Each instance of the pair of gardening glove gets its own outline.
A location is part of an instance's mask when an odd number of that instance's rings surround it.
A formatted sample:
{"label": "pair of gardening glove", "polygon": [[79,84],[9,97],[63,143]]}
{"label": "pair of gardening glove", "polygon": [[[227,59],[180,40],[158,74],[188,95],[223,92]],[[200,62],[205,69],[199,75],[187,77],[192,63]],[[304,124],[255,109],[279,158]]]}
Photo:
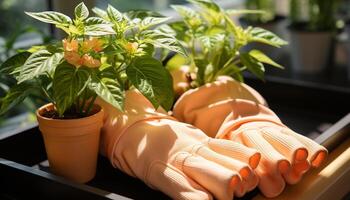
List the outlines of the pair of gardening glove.
{"label": "pair of gardening glove", "polygon": [[[174,107],[172,115],[180,121],[193,125],[201,130],[212,138],[223,139],[236,142],[248,147],[256,150],[261,153],[261,160],[255,171],[259,178],[259,182],[258,186],[263,194],[267,197],[274,197],[279,195],[283,190],[286,184],[294,184],[301,180],[303,174],[311,167],[318,167],[324,161],[328,151],[322,146],[310,139],[295,132],[282,123],[275,113],[268,108],[266,102],[262,96],[248,85],[235,81],[229,77],[222,76],[215,82],[188,91],[181,95]],[[175,88],[182,88],[186,83],[186,79],[180,77],[177,79],[182,81],[173,83]],[[183,73],[173,74],[184,76]],[[178,89],[175,91],[182,91]]]}
{"label": "pair of gardening glove", "polygon": [[161,191],[174,199],[185,200],[204,200],[208,199],[231,200],[234,196],[242,196],[247,192],[255,188],[258,183],[258,178],[253,169],[257,167],[260,160],[260,153],[256,150],[233,141],[211,138],[199,129],[191,125],[177,121],[161,108],[156,110],[152,105],[139,91],[133,89],[126,92],[125,109],[123,113],[99,98],[97,103],[103,107],[105,113],[104,124],[102,129],[100,150],[102,154],[108,157],[114,167],[118,168],[129,175],[141,179],[150,187]]}

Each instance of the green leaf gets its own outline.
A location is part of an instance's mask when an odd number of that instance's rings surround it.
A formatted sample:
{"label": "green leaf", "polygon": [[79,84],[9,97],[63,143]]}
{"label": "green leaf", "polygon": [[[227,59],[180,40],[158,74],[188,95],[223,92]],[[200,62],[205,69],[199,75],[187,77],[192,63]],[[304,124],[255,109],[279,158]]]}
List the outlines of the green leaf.
{"label": "green leaf", "polygon": [[63,53],[55,53],[53,54],[46,50],[39,50],[31,55],[26,61],[20,69],[19,68],[20,72],[19,75],[15,78],[17,79],[19,83],[32,79],[39,76],[40,75],[47,73],[51,74],[62,60],[63,58]]}
{"label": "green leaf", "polygon": [[32,84],[25,82],[20,84],[15,85],[7,92],[6,96],[0,99],[0,115],[2,115],[4,114],[12,108],[14,107],[23,101],[24,101],[25,98],[36,89]]}
{"label": "green leaf", "polygon": [[168,110],[172,107],[174,95],[173,90],[172,82],[172,78],[169,72],[162,65],[159,61],[149,56],[145,56],[136,58],[132,64],[127,67],[126,72],[128,77],[130,81],[153,105],[156,109],[160,104],[164,109]]}
{"label": "green leaf", "polygon": [[90,72],[89,68],[83,67],[78,68],[66,62],[65,62],[57,66],[53,79],[53,99],[55,100],[57,111],[60,117],[64,116],[64,112],[72,106],[79,94],[84,88],[86,86],[86,82],[90,79]]}
{"label": "green leaf", "polygon": [[226,67],[219,70],[216,76],[218,77],[219,76],[224,75],[231,76],[236,80],[241,82],[245,81],[243,80],[242,71],[237,65],[231,63],[231,64]]}
{"label": "green leaf", "polygon": [[145,30],[153,26],[161,24],[165,22],[170,19],[167,17],[146,17],[142,20],[141,21],[139,26],[140,30]]}
{"label": "green leaf", "polygon": [[205,35],[198,37],[198,39],[204,47],[210,50],[211,50],[217,46],[222,45],[224,41],[225,37],[225,35],[220,33],[219,34],[209,35]]}
{"label": "green leaf", "polygon": [[263,80],[264,80],[264,77],[265,69],[262,63],[257,60],[253,57],[251,56],[247,53],[241,53],[240,58],[241,61],[246,68],[256,76],[260,79]]}
{"label": "green leaf", "polygon": [[266,14],[266,11],[260,10],[252,10],[236,9],[227,9],[225,12],[229,15],[231,16],[234,15],[252,14]]}
{"label": "green leaf", "polygon": [[98,17],[90,17],[86,19],[85,24],[86,26],[100,24],[110,24],[110,22],[102,18]]}
{"label": "green leaf", "polygon": [[123,21],[124,18],[122,13],[120,12],[115,8],[109,4],[107,8],[107,14],[109,18],[112,22],[119,22]]}
{"label": "green leaf", "polygon": [[75,18],[78,19],[84,20],[85,19],[89,16],[89,12],[87,7],[86,6],[82,1],[81,3],[76,6],[75,9]]}
{"label": "green leaf", "polygon": [[220,8],[214,1],[210,0],[187,0],[190,2],[200,7],[205,8],[209,10],[212,10],[216,12],[220,12],[221,10]]}
{"label": "green leaf", "polygon": [[198,59],[197,57],[196,59],[194,59],[195,64],[198,70],[197,71],[197,76],[196,81],[198,82],[199,86],[204,84],[205,82],[205,74],[206,68],[207,68],[209,64],[207,60],[203,58]]}
{"label": "green leaf", "polygon": [[138,19],[143,19],[147,17],[166,17],[161,14],[157,12],[148,10],[137,9],[139,10],[131,10],[126,12],[126,16],[127,16],[131,19],[140,18]]}
{"label": "green leaf", "polygon": [[11,73],[24,64],[25,62],[31,54],[32,53],[26,52],[21,52],[7,59],[0,67],[0,74],[4,73],[5,74],[9,74]]}
{"label": "green leaf", "polygon": [[202,24],[202,20],[200,14],[196,11],[186,6],[178,5],[173,5],[171,6],[182,18],[183,16],[184,21],[187,25],[193,29],[195,29]]}
{"label": "green leaf", "polygon": [[254,28],[252,28],[249,33],[250,33],[249,42],[258,42],[266,44],[277,47],[280,47],[289,43],[279,37],[273,33],[269,31],[262,28],[256,27]]}
{"label": "green leaf", "polygon": [[186,34],[186,33],[188,30],[188,28],[184,21],[181,21],[177,22],[169,23],[168,25],[174,32],[175,30],[176,35],[175,36],[177,39],[186,43],[188,43],[190,39]]}
{"label": "green leaf", "polygon": [[92,36],[99,36],[115,34],[115,32],[111,26],[112,25],[106,24],[96,24],[92,25],[86,26],[85,27],[84,33],[87,35]]}
{"label": "green leaf", "polygon": [[99,8],[95,7],[91,10],[97,15],[97,16],[105,20],[109,20],[109,18],[107,12]]}
{"label": "green leaf", "polygon": [[149,43],[155,46],[155,47],[167,49],[174,52],[179,53],[185,56],[187,55],[187,54],[184,48],[175,37],[171,36],[171,34],[167,34],[162,32],[159,30],[147,30],[142,32],[144,33],[142,34],[144,37],[143,42],[145,43]]}
{"label": "green leaf", "polygon": [[251,50],[249,53],[250,56],[253,57],[260,62],[264,63],[269,64],[278,68],[283,69],[284,69],[284,67],[274,61],[262,52],[258,50]]}
{"label": "green leaf", "polygon": [[125,92],[122,87],[121,88],[116,80],[117,79],[107,78],[102,78],[102,79],[97,76],[93,76],[89,88],[95,92],[98,96],[108,103],[112,105],[121,111],[123,111],[124,107]]}
{"label": "green leaf", "polygon": [[70,24],[72,24],[72,22],[71,18],[61,13],[52,11],[46,11],[44,12],[36,12],[38,13],[30,12],[24,12],[28,15],[40,21],[57,25],[66,26]]}

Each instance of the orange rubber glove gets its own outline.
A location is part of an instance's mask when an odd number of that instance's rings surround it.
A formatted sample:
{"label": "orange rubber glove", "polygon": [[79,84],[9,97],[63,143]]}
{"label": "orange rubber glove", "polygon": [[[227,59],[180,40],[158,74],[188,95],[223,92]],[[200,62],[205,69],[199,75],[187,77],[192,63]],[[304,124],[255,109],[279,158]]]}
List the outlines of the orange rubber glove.
{"label": "orange rubber glove", "polygon": [[103,107],[106,114],[101,136],[101,153],[109,158],[113,166],[118,168],[129,175],[141,179],[150,187],[160,190],[174,199],[212,199],[212,194],[216,199],[231,200],[234,194],[240,196],[256,187],[259,181],[253,170],[259,163],[260,155],[257,151],[235,142],[219,139],[210,138],[197,128],[177,121],[161,109],[155,110],[151,103],[136,90],[126,91],[125,109],[123,113],[98,98],[98,103]]}
{"label": "orange rubber glove", "polygon": [[211,137],[231,140],[239,142],[249,147],[254,148],[260,152],[262,156],[260,164],[255,171],[260,178],[259,187],[263,194],[268,197],[274,197],[280,194],[283,190],[286,182],[290,184],[294,184],[298,182],[302,176],[309,168],[310,164],[315,167],[318,167],[326,157],[327,153],[326,149],[310,139],[296,133],[284,125],[280,120],[270,109],[266,107],[266,103],[262,97],[254,90],[246,85],[235,81],[228,77],[221,77],[218,81],[203,86],[199,88],[188,91],[181,96],[176,103],[173,112],[174,116],[179,120],[193,125],[201,130]]}

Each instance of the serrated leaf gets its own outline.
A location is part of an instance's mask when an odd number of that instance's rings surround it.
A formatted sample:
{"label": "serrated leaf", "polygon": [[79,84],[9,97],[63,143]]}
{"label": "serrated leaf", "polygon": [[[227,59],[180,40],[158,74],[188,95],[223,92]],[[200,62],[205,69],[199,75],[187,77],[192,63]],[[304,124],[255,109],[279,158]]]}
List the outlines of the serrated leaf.
{"label": "serrated leaf", "polygon": [[143,32],[144,39],[142,40],[146,43],[149,43],[155,46],[155,47],[167,49],[174,52],[179,53],[185,56],[187,56],[186,50],[184,48],[175,37],[171,36],[171,34],[166,34],[162,32],[159,30],[148,30]]}
{"label": "serrated leaf", "polygon": [[76,6],[75,9],[75,13],[74,11],[75,17],[76,19],[80,19],[82,20],[86,19],[89,15],[89,13],[88,9],[84,3],[85,2],[82,2]]}
{"label": "serrated leaf", "polygon": [[90,77],[90,70],[85,67],[76,68],[76,67],[65,62],[57,66],[54,74],[52,87],[53,89],[53,97],[55,101],[58,114],[61,118],[63,116],[65,111],[72,106],[80,92],[85,86]]}
{"label": "serrated leaf", "polygon": [[30,80],[43,74],[47,73],[51,74],[62,60],[63,58],[63,53],[55,53],[53,54],[46,50],[40,50],[30,55],[30,56],[19,70],[20,71],[19,75],[15,78],[18,80],[18,84],[27,80]]}
{"label": "serrated leaf", "polygon": [[95,7],[91,10],[97,15],[97,16],[104,19],[105,20],[109,20],[109,18],[107,12],[99,8]]}
{"label": "serrated leaf", "polygon": [[95,24],[93,25],[85,26],[85,30],[84,31],[85,35],[94,36],[99,36],[115,34],[115,32],[111,26],[112,25],[106,24]]}
{"label": "serrated leaf", "polygon": [[121,22],[123,19],[123,14],[117,10],[117,9],[110,5],[108,5],[107,10],[107,14],[109,18],[112,22]]}
{"label": "serrated leaf", "polygon": [[246,68],[256,76],[260,79],[263,80],[264,80],[264,77],[265,69],[262,63],[257,60],[253,57],[251,56],[247,53],[241,53],[240,58],[241,61]]}
{"label": "serrated leaf", "polygon": [[143,19],[147,17],[165,17],[165,16],[157,12],[149,10],[145,10],[140,9],[136,10],[132,10],[128,11],[125,13],[127,17],[129,17],[131,19],[140,18],[138,19]]}
{"label": "serrated leaf", "polygon": [[131,65],[128,66],[126,70],[127,75],[131,83],[152,103],[156,109],[160,104],[164,109],[169,110],[172,106],[174,96],[172,82],[172,78],[169,72],[162,65],[159,61],[153,58],[148,56],[139,57],[134,60]]}
{"label": "serrated leaf", "polygon": [[165,22],[170,19],[167,17],[146,17],[142,20],[141,20],[139,28],[141,29],[139,30],[144,30],[149,28],[153,26],[161,24]]}
{"label": "serrated leaf", "polygon": [[7,93],[6,96],[0,99],[0,115],[2,115],[4,114],[12,108],[19,104],[20,103],[33,92],[36,88],[32,84],[25,82],[13,86]]}
{"label": "serrated leaf", "polygon": [[21,52],[7,59],[0,67],[0,74],[9,74],[16,70],[16,68],[17,68],[23,65],[28,58],[31,54],[32,53],[26,52]]}
{"label": "serrated leaf", "polygon": [[251,50],[249,53],[249,55],[253,57],[260,62],[264,63],[269,64],[278,68],[283,69],[284,69],[284,67],[274,61],[262,52],[258,50]]}
{"label": "serrated leaf", "polygon": [[250,35],[248,42],[258,42],[267,44],[272,46],[279,47],[280,47],[289,43],[279,37],[273,33],[269,31],[262,28],[257,27],[253,28],[252,28],[249,33]]}
{"label": "serrated leaf", "polygon": [[30,12],[24,12],[28,15],[40,21],[57,25],[66,26],[70,24],[72,24],[72,22],[71,18],[61,13],[52,11],[46,11],[44,12],[36,12],[38,13]]}
{"label": "serrated leaf", "polygon": [[124,108],[125,92],[122,87],[119,87],[119,85],[116,79],[108,78],[102,78],[102,79],[96,76],[93,76],[89,88],[95,92],[98,96],[108,103],[112,105],[121,111],[123,111]]}

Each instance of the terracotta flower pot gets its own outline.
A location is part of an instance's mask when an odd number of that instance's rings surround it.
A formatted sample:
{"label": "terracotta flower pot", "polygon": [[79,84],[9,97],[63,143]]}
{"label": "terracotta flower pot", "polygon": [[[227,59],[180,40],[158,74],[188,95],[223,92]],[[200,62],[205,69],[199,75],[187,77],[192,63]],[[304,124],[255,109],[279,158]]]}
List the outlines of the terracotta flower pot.
{"label": "terracotta flower pot", "polygon": [[50,166],[50,170],[55,174],[80,183],[85,183],[95,177],[100,135],[100,130],[103,124],[103,110],[97,105],[93,108],[94,114],[85,118],[75,119],[57,119],[47,118],[43,116],[44,113],[53,109],[53,104],[47,104],[37,110],[37,119],[39,123],[39,128],[43,136],[46,150]]}

